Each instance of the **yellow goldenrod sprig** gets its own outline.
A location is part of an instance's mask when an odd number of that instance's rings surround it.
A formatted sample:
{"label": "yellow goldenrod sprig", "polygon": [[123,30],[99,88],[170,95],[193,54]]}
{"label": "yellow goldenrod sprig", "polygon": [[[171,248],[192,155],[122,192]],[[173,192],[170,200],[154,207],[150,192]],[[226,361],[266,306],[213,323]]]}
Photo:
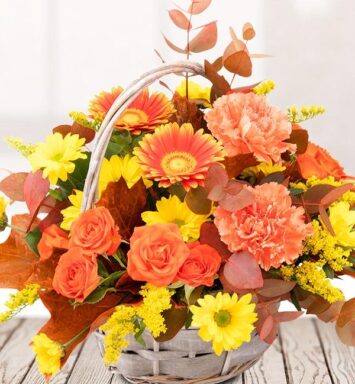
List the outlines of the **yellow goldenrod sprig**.
{"label": "yellow goldenrod sprig", "polygon": [[89,117],[85,114],[86,113],[73,111],[69,113],[70,118],[75,122],[83,126],[91,129],[96,130],[98,129],[101,123],[100,119],[95,118],[95,119]]}
{"label": "yellow goldenrod sprig", "polygon": [[287,111],[288,117],[291,123],[299,123],[304,121],[315,117],[324,113],[326,111],[325,110],[324,106],[320,105],[303,106],[299,109],[296,105],[292,105],[294,106],[288,107]]}
{"label": "yellow goldenrod sprig", "polygon": [[21,290],[16,293],[10,295],[9,299],[5,302],[5,306],[9,309],[8,310],[0,314],[0,323],[6,322],[13,317],[23,309],[28,306],[33,304],[39,298],[38,291],[40,290],[40,286],[37,284],[29,284],[25,288]]}
{"label": "yellow goldenrod sprig", "polygon": [[300,287],[307,291],[320,296],[331,303],[344,300],[344,296],[341,290],[333,286],[323,270],[324,263],[321,260],[320,262],[304,261],[303,263],[297,266],[285,266],[281,267],[280,271],[284,279],[290,281],[296,281]]}
{"label": "yellow goldenrod sprig", "polygon": [[253,88],[254,93],[255,93],[258,95],[266,96],[267,95],[272,91],[275,89],[275,85],[274,81],[270,80],[267,80],[263,82],[257,85],[257,86]]}
{"label": "yellow goldenrod sprig", "polygon": [[25,157],[27,157],[33,153],[34,153],[36,149],[36,145],[32,144],[28,144],[24,143],[23,139],[14,137],[8,137],[4,138],[5,142],[11,147],[17,151]]}

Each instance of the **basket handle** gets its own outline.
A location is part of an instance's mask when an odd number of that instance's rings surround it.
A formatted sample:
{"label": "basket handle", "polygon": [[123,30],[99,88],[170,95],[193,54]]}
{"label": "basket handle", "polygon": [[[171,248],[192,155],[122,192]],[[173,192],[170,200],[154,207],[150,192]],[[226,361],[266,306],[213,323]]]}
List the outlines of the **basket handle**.
{"label": "basket handle", "polygon": [[96,135],[90,161],[87,177],[85,181],[81,211],[85,211],[91,208],[96,200],[98,195],[98,188],[99,176],[101,165],[115,125],[124,111],[128,106],[139,94],[144,88],[150,85],[164,76],[170,74],[180,74],[186,72],[195,75],[205,76],[204,68],[201,64],[187,61],[180,61],[168,64],[164,64],[156,68],[145,73],[139,78],[130,84],[116,99],[104,119]]}

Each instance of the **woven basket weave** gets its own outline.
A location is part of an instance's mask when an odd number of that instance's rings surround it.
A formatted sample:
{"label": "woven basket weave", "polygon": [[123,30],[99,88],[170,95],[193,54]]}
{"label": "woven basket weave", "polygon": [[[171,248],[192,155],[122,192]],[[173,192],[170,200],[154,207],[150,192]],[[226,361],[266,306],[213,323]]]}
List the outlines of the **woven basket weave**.
{"label": "woven basket weave", "polygon": [[[254,335],[251,341],[237,350],[224,353],[220,356],[215,356],[210,343],[206,343],[199,338],[196,329],[184,330],[179,331],[176,337],[167,342],[157,343],[147,330],[143,335],[146,345],[145,349],[132,338],[129,340],[130,344],[127,350],[122,353],[119,363],[109,369],[122,375],[129,381],[133,383],[176,383],[197,384],[218,383],[236,376],[253,365],[262,355],[269,346]],[[181,61],[169,64],[164,64],[144,74],[138,79],[129,85],[116,99],[106,116],[96,136],[83,194],[82,212],[92,208],[98,196],[98,177],[102,162],[115,125],[122,113],[134,98],[145,88],[165,75],[186,73],[205,76],[204,68],[198,63]],[[104,354],[103,334],[96,332],[101,353]]]}

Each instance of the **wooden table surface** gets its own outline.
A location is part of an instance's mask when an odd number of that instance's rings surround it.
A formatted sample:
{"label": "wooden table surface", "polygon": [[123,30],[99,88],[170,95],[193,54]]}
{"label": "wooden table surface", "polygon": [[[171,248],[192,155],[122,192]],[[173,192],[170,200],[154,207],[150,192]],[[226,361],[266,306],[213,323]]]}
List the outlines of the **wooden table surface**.
{"label": "wooden table surface", "polygon": [[[228,382],[228,384],[355,384],[355,348],[348,348],[338,341],[333,327],[319,322],[314,319],[307,318],[292,322],[281,324],[280,336],[268,350],[257,364],[241,376]],[[43,324],[44,320],[25,319],[16,319],[0,326],[0,384],[43,384],[44,381],[39,374],[34,360],[34,356],[28,345],[29,340]],[[91,336],[86,343],[75,351],[62,371],[52,380],[50,384],[121,384],[126,382],[118,376],[113,375],[103,366],[95,339]]]}

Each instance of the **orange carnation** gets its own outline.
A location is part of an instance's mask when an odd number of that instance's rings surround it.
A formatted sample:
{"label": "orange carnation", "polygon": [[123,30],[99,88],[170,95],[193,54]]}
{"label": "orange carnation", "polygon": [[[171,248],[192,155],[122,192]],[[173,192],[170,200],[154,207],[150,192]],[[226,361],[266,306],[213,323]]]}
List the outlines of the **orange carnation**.
{"label": "orange carnation", "polygon": [[40,255],[40,261],[44,261],[48,259],[52,256],[55,249],[69,249],[69,242],[68,238],[67,233],[62,230],[56,225],[52,224],[43,231],[42,237],[38,244],[37,248]]}
{"label": "orange carnation", "polygon": [[166,286],[173,282],[178,271],[189,255],[189,250],[187,246],[184,242],[179,231],[179,227],[175,224],[156,224],[150,226],[136,227],[130,241],[131,247],[127,255],[128,259],[127,271],[130,277],[134,280],[147,282],[157,286]]}
{"label": "orange carnation", "polygon": [[335,159],[323,148],[310,142],[309,143],[306,152],[297,156],[297,161],[299,168],[301,174],[303,178],[307,179],[313,176],[323,179],[329,176],[333,176],[338,179],[345,176],[344,170],[337,160]]}
{"label": "orange carnation", "polygon": [[116,225],[108,209],[104,207],[98,207],[89,210],[81,214],[79,218],[72,224],[71,230],[70,247],[81,247],[85,253],[100,255],[98,254],[106,254],[111,255],[115,253],[121,242],[121,237],[119,233],[119,229]]}
{"label": "orange carnation", "polygon": [[56,292],[68,298],[74,299],[78,302],[83,302],[88,295],[96,289],[100,282],[100,278],[98,275],[98,267],[96,257],[88,258],[85,254],[82,249],[78,247],[74,247],[61,256],[54,275],[53,282],[53,287]]}
{"label": "orange carnation", "polygon": [[177,275],[176,280],[180,281],[190,286],[195,287],[203,285],[208,286],[213,286],[215,276],[221,265],[221,257],[215,249],[206,244],[201,244],[197,242],[187,244],[190,250],[190,254],[180,269]]}

